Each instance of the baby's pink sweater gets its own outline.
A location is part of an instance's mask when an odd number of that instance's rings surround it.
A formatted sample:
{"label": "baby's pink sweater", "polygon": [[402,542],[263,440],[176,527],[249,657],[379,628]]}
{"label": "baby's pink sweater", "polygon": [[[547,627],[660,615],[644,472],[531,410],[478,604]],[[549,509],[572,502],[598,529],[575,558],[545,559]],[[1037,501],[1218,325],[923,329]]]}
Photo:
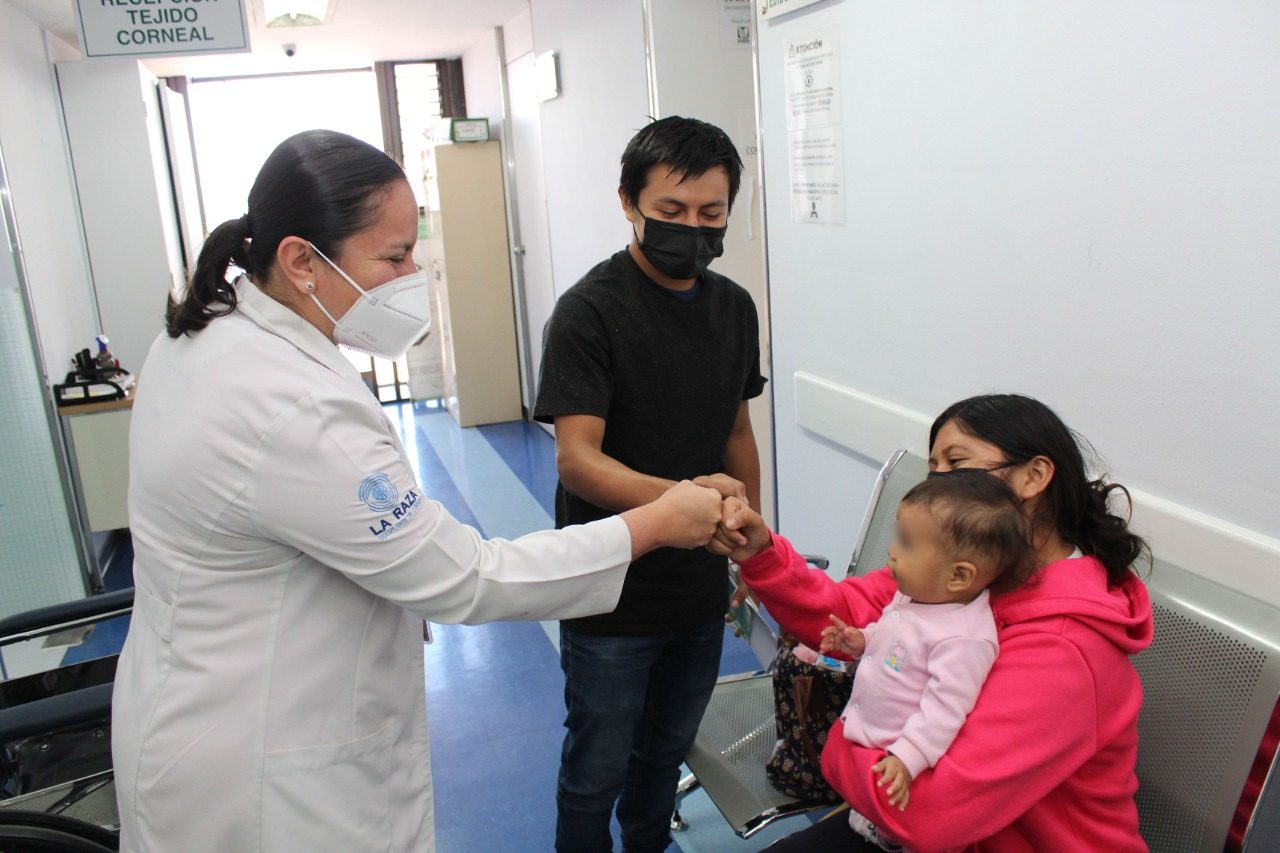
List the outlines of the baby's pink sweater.
{"label": "baby's pink sweater", "polygon": [[842,716],[845,738],[863,746],[883,748],[902,760],[914,779],[926,768],[934,766],[952,742],[974,704],[997,655],[997,633],[986,590],[970,603],[919,604],[898,591],[877,621],[863,627],[867,645],[857,669],[852,694]]}

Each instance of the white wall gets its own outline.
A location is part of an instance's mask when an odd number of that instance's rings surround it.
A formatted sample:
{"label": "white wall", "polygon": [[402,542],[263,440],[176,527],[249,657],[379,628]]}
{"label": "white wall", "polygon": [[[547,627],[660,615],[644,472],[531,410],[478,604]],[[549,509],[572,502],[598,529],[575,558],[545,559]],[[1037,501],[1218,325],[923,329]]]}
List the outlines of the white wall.
{"label": "white wall", "polygon": [[[540,374],[545,324],[554,308],[558,293],[553,273],[543,149],[538,64],[533,49],[531,12],[527,8],[503,25],[503,56],[508,122],[504,136],[508,153],[513,244],[517,247],[513,254],[513,272],[518,283],[521,318],[518,328],[522,357],[523,391],[525,408],[532,412],[536,399],[537,381]],[[555,428],[544,424],[542,428],[553,433]]]}
{"label": "white wall", "polygon": [[502,26],[503,41],[504,63],[509,64],[519,57],[533,50],[533,39],[531,10],[527,4],[525,8]]}
{"label": "white wall", "polygon": [[0,0],[0,113],[0,147],[5,158],[18,228],[22,239],[26,266],[49,381],[61,381],[75,352],[90,345],[98,331],[89,276],[52,62],[67,58],[72,49],[46,34],[40,27],[8,3]]}
{"label": "white wall", "polygon": [[461,58],[463,67],[464,89],[468,117],[483,117],[489,120],[490,138],[503,139],[503,113],[501,77],[502,60],[498,51],[498,29],[489,32],[466,51]]}
{"label": "white wall", "polygon": [[[723,0],[692,4],[685,0],[650,0],[652,55],[658,116],[682,115],[707,121],[723,129],[731,137],[744,162],[742,182],[728,225],[724,255],[713,264],[714,270],[735,280],[750,293],[757,307],[761,326],[762,369],[769,378],[769,319],[765,272],[762,195],[759,185],[753,58],[750,45],[725,40],[723,29],[727,24]],[[762,511],[766,518],[773,519],[772,381],[749,408],[761,458]]]}
{"label": "white wall", "polygon": [[58,63],[57,69],[80,202],[80,212],[88,244],[103,331],[111,338],[112,351],[126,368],[138,374],[153,340],[164,328],[165,299],[183,286],[183,267],[155,77],[138,62],[126,59]]}
{"label": "white wall", "polygon": [[593,266],[627,245],[631,235],[616,194],[622,151],[635,132],[649,121],[642,8],[640,2],[600,2],[596,0],[531,0],[534,52],[556,51],[559,63],[560,96],[542,104],[541,119],[544,165],[553,274],[557,289],[562,293]]}
{"label": "white wall", "polygon": [[[1275,437],[1280,414],[1277,330],[1280,326],[1280,51],[1280,6],[1267,2],[1169,3],[1152,0],[1024,3],[1005,0],[980,7],[920,2],[824,3],[761,25],[759,48],[778,428],[781,527],[807,548],[844,556],[852,543],[852,519],[871,482],[870,461],[795,424],[793,374],[802,369],[916,411],[933,414],[955,399],[983,391],[1019,391],[1043,399],[1095,445],[1118,480],[1273,541],[1280,536],[1280,460]],[[828,29],[838,32],[847,219],[843,226],[797,224],[790,221],[784,65],[786,44]],[[1199,567],[1236,586],[1254,586],[1237,567]],[[1280,560],[1267,567],[1273,584]]]}

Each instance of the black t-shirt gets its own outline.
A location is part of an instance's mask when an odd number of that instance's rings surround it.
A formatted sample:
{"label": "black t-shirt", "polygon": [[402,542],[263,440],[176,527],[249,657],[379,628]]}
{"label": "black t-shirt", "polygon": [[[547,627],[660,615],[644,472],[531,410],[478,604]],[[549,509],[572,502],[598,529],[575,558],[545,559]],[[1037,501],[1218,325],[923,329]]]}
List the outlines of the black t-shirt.
{"label": "black t-shirt", "polygon": [[[765,381],[760,372],[757,315],[749,294],[735,282],[708,270],[698,279],[696,296],[685,301],[648,278],[625,249],[595,267],[560,298],[546,327],[535,418],[546,423],[561,415],[588,414],[606,420],[602,452],[641,473],[676,480],[724,471],[726,447],[741,401],[760,395]],[[627,575],[619,605],[613,613],[567,621],[573,629],[596,634],[643,635],[678,630],[721,619],[726,608],[726,560],[701,549],[660,548],[635,561]],[[566,491],[559,483],[556,497],[556,523],[558,528],[606,517],[612,513]]]}

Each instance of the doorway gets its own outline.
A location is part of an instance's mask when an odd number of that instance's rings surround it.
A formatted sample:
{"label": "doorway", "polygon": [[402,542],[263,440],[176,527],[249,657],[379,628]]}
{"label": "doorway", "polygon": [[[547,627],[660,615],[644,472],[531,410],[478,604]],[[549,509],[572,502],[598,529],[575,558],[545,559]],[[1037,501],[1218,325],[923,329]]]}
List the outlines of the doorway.
{"label": "doorway", "polygon": [[[375,69],[364,68],[258,76],[193,79],[188,87],[194,142],[198,160],[205,219],[211,227],[244,214],[249,190],[261,164],[281,141],[299,132],[320,127],[343,132],[383,150],[384,134]],[[427,126],[440,118],[442,110],[439,77],[436,61],[394,63],[398,116],[405,171],[416,194],[421,195],[422,171],[421,146]],[[340,347],[382,404],[411,400],[408,362],[405,357],[392,361]]]}

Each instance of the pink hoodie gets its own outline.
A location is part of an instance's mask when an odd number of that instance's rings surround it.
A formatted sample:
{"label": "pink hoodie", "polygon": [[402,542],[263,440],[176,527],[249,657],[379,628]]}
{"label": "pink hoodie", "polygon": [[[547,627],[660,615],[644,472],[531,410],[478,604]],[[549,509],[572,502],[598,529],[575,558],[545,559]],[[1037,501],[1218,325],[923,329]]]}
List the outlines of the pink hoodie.
{"label": "pink hoodie", "polygon": [[[921,853],[951,850],[1009,853],[1056,851],[1144,851],[1134,799],[1138,715],[1142,700],[1141,683],[1129,658],[1150,644],[1153,628],[1150,602],[1141,580],[1131,574],[1120,586],[1108,587],[1104,568],[1089,556],[1058,561],[1045,566],[1022,588],[990,599],[998,628],[1000,652],[972,712],[938,765],[913,780],[907,810],[891,809],[870,768],[885,753],[852,743],[833,730],[822,753],[824,775],[853,808],[906,847]],[[743,577],[781,624],[802,642],[816,648],[831,613],[854,625],[874,620],[897,590],[887,569],[836,583],[820,570],[812,570],[783,537],[774,534],[772,545],[741,564]]]}

